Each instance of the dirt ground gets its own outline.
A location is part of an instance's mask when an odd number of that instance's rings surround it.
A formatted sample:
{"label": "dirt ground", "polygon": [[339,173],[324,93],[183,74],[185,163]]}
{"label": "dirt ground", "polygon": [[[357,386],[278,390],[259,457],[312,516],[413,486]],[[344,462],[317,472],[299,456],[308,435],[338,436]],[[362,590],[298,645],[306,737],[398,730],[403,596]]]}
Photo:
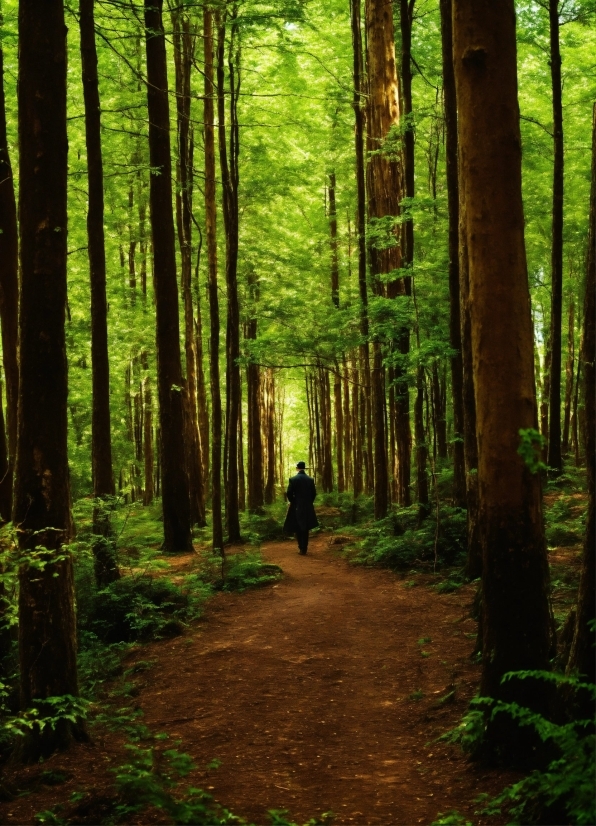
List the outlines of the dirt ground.
{"label": "dirt ground", "polygon": [[[156,661],[149,670],[138,675],[135,700],[152,732],[167,732],[171,739],[180,739],[179,750],[191,755],[199,768],[187,781],[208,791],[223,805],[257,825],[269,823],[268,809],[284,809],[299,823],[324,812],[335,812],[335,824],[378,824],[402,826],[432,823],[439,813],[457,809],[477,825],[494,821],[474,814],[478,794],[499,792],[513,776],[488,772],[469,763],[456,747],[435,740],[459,721],[478,685],[478,666],[471,661],[476,625],[469,615],[474,587],[467,586],[449,594],[439,594],[422,575],[399,577],[388,571],[365,569],[347,565],[325,534],[312,538],[308,556],[299,556],[294,542],[267,543],[263,547],[264,558],[283,567],[285,578],[276,584],[238,594],[220,594],[209,602],[204,615],[184,636],[143,646],[130,659]],[[34,814],[70,797],[73,791],[94,790],[99,809],[101,794],[108,794],[112,776],[108,770],[122,752],[122,741],[113,735],[95,736],[95,742],[50,759],[43,770],[64,771],[67,781],[53,789],[39,783],[40,767],[31,767],[7,780],[30,794],[0,805],[1,823],[33,823]],[[211,760],[222,761],[218,769],[206,768]],[[177,568],[187,562],[177,557]]]}

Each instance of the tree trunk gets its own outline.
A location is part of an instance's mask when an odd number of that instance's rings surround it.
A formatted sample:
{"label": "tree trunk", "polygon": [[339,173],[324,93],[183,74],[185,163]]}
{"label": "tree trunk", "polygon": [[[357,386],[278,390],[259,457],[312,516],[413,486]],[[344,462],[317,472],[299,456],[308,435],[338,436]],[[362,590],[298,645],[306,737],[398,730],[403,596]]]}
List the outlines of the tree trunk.
{"label": "tree trunk", "polygon": [[152,400],[149,375],[146,375],[143,380],[143,419],[144,437],[143,441],[144,449],[144,484],[143,503],[146,507],[153,501],[154,495],[153,470],[153,449],[152,416]]}
{"label": "tree trunk", "polygon": [[[71,532],[70,497],[67,440],[67,368],[65,332],[67,233],[66,28],[61,0],[21,0],[19,7],[19,43],[28,45],[19,52],[18,102],[19,106],[19,205],[21,244],[21,287],[19,317],[20,380],[18,433],[13,518],[22,555],[34,554],[47,563],[43,569],[24,561],[19,572],[19,655],[21,708],[28,709],[35,703],[41,714],[54,715],[54,709],[43,701],[53,696],[78,695],[75,615],[72,558],[66,546]],[[34,763],[85,734],[83,723],[61,718],[55,727],[33,728],[22,743],[22,757]]]}
{"label": "tree trunk", "polygon": [[582,346],[580,359],[583,365],[583,390],[585,410],[584,426],[588,485],[588,510],[576,615],[576,625],[567,668],[569,673],[577,672],[588,677],[591,682],[596,682],[594,651],[594,629],[589,628],[590,621],[594,621],[596,614],[594,583],[596,575],[595,485],[596,479],[596,389],[595,372],[596,350],[595,307],[596,281],[596,103],[593,110],[592,151],[592,164],[587,269],[586,288],[584,303],[584,325]]}
{"label": "tree trunk", "polygon": [[214,74],[213,11],[205,5],[203,13],[204,58],[205,62],[204,79],[204,142],[205,164],[205,213],[208,265],[208,286],[210,313],[210,375],[211,397],[211,468],[212,490],[212,545],[214,553],[218,552],[224,555],[221,490],[222,428],[222,417],[219,362],[219,348],[220,326],[217,275],[216,188],[214,125],[214,100],[216,93],[214,82]]}
{"label": "tree trunk", "polygon": [[[483,655],[481,694],[543,710],[550,691],[545,681],[511,680],[501,684],[504,673],[524,669],[548,670],[551,645],[551,628],[548,595],[549,579],[543,528],[540,475],[532,473],[519,454],[520,430],[530,431],[536,427],[537,417],[534,389],[533,340],[524,238],[524,221],[521,191],[521,146],[517,86],[514,0],[493,0],[479,4],[476,0],[460,0],[454,5],[453,24],[455,67],[459,121],[460,178],[465,196],[464,224],[469,264],[469,300],[478,443],[479,524],[483,556]],[[501,717],[489,725],[488,742],[511,759],[517,748],[523,748],[525,734],[512,720],[510,725]]]}
{"label": "tree trunk", "polygon": [[569,451],[570,419],[571,415],[571,407],[573,392],[574,364],[575,360],[575,333],[574,302],[571,298],[569,309],[569,318],[568,341],[566,369],[566,377],[563,432],[562,439],[562,455],[567,455]]}
{"label": "tree trunk", "polygon": [[334,431],[336,438],[337,480],[338,493],[343,493],[345,488],[344,451],[344,420],[342,404],[342,379],[339,365],[336,361],[336,370],[334,374],[334,403],[335,425]]}
{"label": "tree trunk", "polygon": [[238,183],[239,129],[237,117],[237,101],[240,89],[238,29],[236,23],[236,8],[233,7],[228,64],[230,86],[229,90],[230,116],[229,130],[230,134],[229,158],[226,139],[225,88],[225,22],[218,22],[217,76],[218,122],[219,152],[223,194],[223,210],[226,245],[227,322],[226,348],[227,360],[228,414],[226,418],[226,517],[229,541],[237,543],[240,539],[238,475],[238,420],[240,413],[241,375],[238,360],[240,356],[240,329],[237,275],[239,218],[238,209]]}
{"label": "tree trunk", "polygon": [[330,172],[329,177],[328,193],[329,195],[329,216],[331,256],[331,293],[332,301],[335,307],[339,309],[339,275],[338,252],[337,225],[336,202],[335,195],[336,179],[335,172]]}
{"label": "tree trunk", "polygon": [[437,448],[437,453],[439,458],[443,459],[447,458],[447,439],[446,420],[443,396],[441,386],[441,380],[439,376],[438,362],[435,360],[432,365],[432,392]]}
{"label": "tree trunk", "polygon": [[205,485],[197,409],[196,361],[192,288],[192,202],[193,180],[193,142],[190,121],[191,90],[190,85],[191,70],[194,48],[194,38],[191,32],[188,16],[177,9],[172,12],[174,35],[174,48],[176,88],[178,158],[177,171],[177,228],[181,259],[181,284],[184,308],[186,386],[185,400],[186,416],[186,445],[187,467],[189,479],[191,520],[202,528],[206,525],[205,512]]}
{"label": "tree trunk", "polygon": [[559,0],[549,0],[550,46],[550,61],[552,88],[554,157],[553,181],[552,228],[551,270],[551,324],[550,331],[551,353],[550,390],[549,400],[550,422],[548,441],[548,466],[556,475],[562,471],[561,441],[561,378],[563,247],[564,150],[563,131],[561,59],[559,37]]}
{"label": "tree trunk", "polygon": [[183,389],[180,354],[178,300],[174,222],[173,218],[169,107],[166,53],[162,14],[163,0],[145,0],[145,13],[150,165],[150,199],[154,262],[154,280],[156,315],[156,340],[160,429],[161,482],[164,530],[164,549],[168,552],[186,552],[192,549],[189,483],[187,472],[184,440]]}
{"label": "tree trunk", "polygon": [[[251,360],[247,367],[247,400],[248,416],[247,420],[248,474],[248,506],[250,512],[258,512],[262,509],[264,502],[263,475],[263,456],[261,406],[261,381],[259,365]],[[257,322],[258,284],[255,275],[251,272],[249,279],[249,288],[251,296],[251,315],[246,324],[246,338],[250,341],[255,341],[257,337]]]}
{"label": "tree trunk", "polygon": [[427,517],[429,512],[429,501],[427,467],[428,451],[424,427],[423,413],[424,397],[424,368],[420,365],[417,370],[416,387],[416,398],[414,408],[415,436],[416,440],[417,494],[419,521]]}
{"label": "tree trunk", "polygon": [[93,493],[96,500],[93,517],[93,532],[95,536],[93,544],[95,575],[98,587],[102,588],[119,577],[111,526],[109,498],[115,495],[113,474],[111,444],[110,394],[107,319],[106,270],[104,223],[103,169],[101,140],[100,106],[94,16],[94,0],[80,0],[80,32],[88,175],[88,205],[87,226],[91,289],[92,404],[92,459]]}
{"label": "tree trunk", "polygon": [[[399,96],[395,54],[392,5],[380,0],[365,0],[368,81],[369,91],[367,110],[367,148],[369,155],[367,172],[368,214],[370,225],[377,228],[390,216],[400,216],[400,201],[404,190],[402,162],[396,156],[396,147],[392,146],[391,155],[385,146],[386,140],[395,141],[400,119]],[[388,506],[388,487],[389,483],[384,409],[385,403],[383,362],[380,342],[375,341],[373,347],[374,366],[371,375],[372,402],[373,406],[375,519],[386,517]],[[402,250],[399,242],[400,225],[394,223],[379,242],[370,244],[371,273],[375,284],[382,284],[385,279],[380,277],[396,272],[402,268]],[[387,291],[389,298],[407,294],[404,280],[393,275]],[[401,438],[403,423],[397,422],[397,432]]]}
{"label": "tree trunk", "polygon": [[266,419],[267,423],[266,437],[267,451],[267,468],[265,490],[264,495],[266,504],[272,504],[275,499],[275,399],[275,383],[273,371],[269,368],[266,375],[267,403],[267,415]]}
{"label": "tree trunk", "polygon": [[466,477],[464,449],[463,359],[462,354],[460,307],[459,238],[459,209],[457,127],[457,109],[453,57],[452,26],[452,0],[440,0],[444,106],[445,118],[446,176],[449,227],[448,232],[449,267],[448,275],[450,308],[449,323],[450,344],[453,354],[450,359],[453,409],[453,461],[454,467],[453,500],[455,507],[466,508]]}
{"label": "tree trunk", "polygon": [[[6,521],[10,521],[12,509],[13,480],[17,435],[18,366],[17,361],[18,317],[18,237],[16,204],[13,177],[7,143],[6,110],[3,77],[3,51],[0,43],[0,260],[3,264],[0,268],[0,311],[2,351],[6,385],[7,414],[6,418],[7,442],[7,467],[0,483],[0,517]],[[0,24],[4,23],[0,13]]]}

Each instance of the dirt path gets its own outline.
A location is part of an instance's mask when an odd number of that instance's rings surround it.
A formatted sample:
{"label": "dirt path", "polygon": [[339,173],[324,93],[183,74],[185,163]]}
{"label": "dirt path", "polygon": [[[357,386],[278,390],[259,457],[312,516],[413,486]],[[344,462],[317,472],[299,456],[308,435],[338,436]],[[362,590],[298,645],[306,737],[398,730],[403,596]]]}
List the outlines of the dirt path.
{"label": "dirt path", "polygon": [[475,625],[469,617],[470,588],[442,596],[429,587],[411,587],[390,572],[353,568],[327,548],[328,538],[321,536],[312,541],[307,558],[298,555],[293,541],[264,545],[264,558],[282,566],[286,577],[273,587],[216,597],[193,636],[151,646],[159,659],[138,699],[152,730],[161,729],[182,739],[182,747],[203,765],[213,758],[223,761],[219,770],[202,772],[194,781],[210,789],[218,801],[258,824],[268,823],[267,809],[285,809],[300,822],[331,809],[336,815],[336,824],[430,824],[440,811],[458,810],[473,814],[473,801],[482,790],[491,792],[503,787],[497,778],[482,778],[453,747],[431,741],[460,719],[477,684],[478,670],[470,661]]}
{"label": "dirt path", "polygon": [[[220,594],[209,602],[204,617],[182,637],[141,646],[127,661],[127,667],[136,660],[155,661],[152,668],[136,676],[135,698],[151,731],[169,733],[164,749],[179,739],[179,749],[190,754],[200,768],[186,780],[210,792],[221,804],[259,826],[269,823],[268,809],[284,809],[299,823],[329,810],[336,814],[335,824],[401,826],[432,823],[438,813],[457,809],[476,825],[489,821],[474,814],[480,792],[497,793],[508,778],[484,772],[467,762],[457,748],[434,740],[460,720],[478,683],[478,668],[470,660],[476,624],[468,617],[473,585],[450,594],[439,594],[418,574],[403,579],[387,571],[349,567],[322,535],[312,539],[308,557],[298,556],[294,542],[267,543],[262,556],[284,568],[285,578],[277,584],[239,594]],[[68,800],[74,791],[92,792],[86,817],[75,822],[96,823],[100,817],[102,797],[109,800],[114,777],[109,768],[124,761],[122,737],[97,735],[95,744],[78,746],[38,767],[21,769],[14,787],[31,790],[29,797],[16,798],[0,806],[0,823],[32,823],[34,813]],[[39,785],[40,769],[64,772],[67,781],[55,789]],[[194,558],[173,559],[175,569],[194,564]],[[218,769],[205,768],[215,758],[222,763]]]}

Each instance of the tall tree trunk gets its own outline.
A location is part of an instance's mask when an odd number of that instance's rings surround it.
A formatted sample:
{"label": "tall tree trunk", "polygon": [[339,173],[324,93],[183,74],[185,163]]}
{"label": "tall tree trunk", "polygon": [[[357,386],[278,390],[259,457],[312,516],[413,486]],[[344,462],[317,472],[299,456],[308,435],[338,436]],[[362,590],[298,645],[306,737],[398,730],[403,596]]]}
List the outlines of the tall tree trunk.
{"label": "tall tree trunk", "polygon": [[594,651],[594,630],[589,628],[590,621],[594,621],[596,614],[596,602],[594,588],[596,573],[595,485],[596,481],[596,387],[595,372],[596,350],[596,304],[595,300],[596,290],[596,103],[593,109],[591,186],[586,288],[584,303],[584,328],[580,360],[583,365],[583,390],[585,410],[584,426],[588,485],[588,509],[579,588],[575,631],[567,668],[569,673],[577,672],[588,677],[591,682],[596,682]]}
{"label": "tall tree trunk", "polygon": [[[364,108],[365,98],[361,22],[361,0],[350,0],[351,27],[353,51],[353,81],[354,85],[353,104],[355,119],[355,157],[357,192],[357,217],[356,224],[358,247],[358,281],[360,301],[360,330],[362,341],[360,348],[360,364],[359,375],[361,386],[359,390],[359,402],[355,410],[361,410],[357,416],[358,428],[357,451],[359,464],[358,473],[355,469],[354,496],[359,495],[363,490],[361,471],[363,462],[365,466],[366,489],[370,491],[371,416],[369,415],[370,407],[370,368],[368,338],[369,333],[368,316],[368,298],[366,252],[366,194],[364,140]],[[368,398],[368,407],[364,400]]]}
{"label": "tall tree trunk", "polygon": [[[403,170],[401,160],[395,158],[395,145],[390,153],[385,147],[385,141],[397,139],[395,134],[400,122],[399,92],[395,56],[392,6],[381,0],[365,0],[368,81],[369,91],[367,110],[367,147],[369,154],[367,173],[368,210],[369,222],[375,227],[389,216],[400,216],[400,199],[404,193]],[[384,372],[380,341],[373,344],[372,399],[373,406],[375,518],[380,519],[387,515],[389,482],[384,411],[385,407]],[[370,245],[371,272],[375,283],[384,281],[381,277],[393,273],[402,268],[402,250],[399,241],[399,227],[395,224],[381,241]],[[406,294],[406,286],[403,279],[394,276],[388,286],[388,296],[392,298]],[[404,424],[398,420],[396,428],[399,440],[404,438]],[[398,337],[404,337],[401,330]],[[409,436],[409,415],[407,428]]]}
{"label": "tall tree trunk", "polygon": [[240,354],[240,327],[237,277],[239,217],[238,210],[238,185],[239,127],[237,117],[237,103],[240,87],[238,31],[236,21],[236,8],[234,7],[231,20],[228,68],[230,85],[229,92],[230,109],[229,124],[230,142],[229,157],[226,138],[225,87],[225,22],[218,22],[217,72],[218,128],[220,166],[222,179],[224,224],[226,241],[227,327],[226,335],[228,406],[226,441],[226,518],[230,543],[240,541],[238,474],[238,420],[240,413],[241,375],[238,361]]}
{"label": "tall tree trunk", "polygon": [[264,495],[266,504],[273,504],[275,497],[275,409],[276,405],[275,382],[273,370],[268,368],[266,376],[267,402],[266,431],[267,457],[267,468],[265,490]]}
{"label": "tall tree trunk", "polygon": [[214,82],[214,64],[213,11],[205,4],[203,14],[204,58],[205,62],[204,79],[204,142],[205,164],[205,213],[208,265],[208,286],[210,313],[210,374],[211,396],[211,429],[212,529],[212,551],[224,554],[221,489],[222,435],[222,416],[219,363],[219,348],[220,326],[217,276],[216,183],[214,125],[214,99],[216,95],[216,88]]}
{"label": "tall tree trunk", "polygon": [[[19,7],[19,42],[28,46],[20,49],[18,87],[19,119],[19,207],[21,242],[21,288],[19,314],[19,344],[20,356],[19,411],[13,518],[22,555],[34,553],[47,564],[43,569],[23,561],[19,573],[19,656],[21,708],[28,709],[34,702],[43,714],[54,716],[53,707],[42,702],[51,696],[78,695],[75,615],[72,558],[66,547],[71,531],[70,497],[67,440],[67,369],[65,331],[67,234],[66,31],[62,0],[21,0]],[[54,727],[32,728],[23,743],[22,757],[35,762],[84,735],[83,723],[62,717]]]}
{"label": "tall tree trunk", "polygon": [[443,80],[444,109],[445,115],[446,175],[449,228],[448,233],[449,267],[448,274],[450,311],[449,320],[450,343],[453,354],[450,358],[454,430],[453,445],[454,478],[453,487],[453,500],[455,507],[466,508],[466,485],[464,447],[463,359],[462,354],[460,307],[459,234],[458,150],[457,145],[457,109],[453,60],[452,23],[452,0],[440,0]]}
{"label": "tall tree trunk", "polygon": [[[530,431],[536,427],[537,415],[534,391],[533,340],[524,238],[524,221],[521,191],[521,146],[517,92],[515,15],[513,0],[457,0],[453,15],[454,59],[459,119],[458,123],[461,178],[465,195],[465,231],[469,262],[470,312],[478,445],[479,519],[483,559],[483,654],[481,694],[543,710],[550,690],[544,681],[520,680],[501,681],[504,673],[524,669],[548,670],[551,647],[551,626],[548,596],[549,578],[543,527],[540,476],[531,472],[519,454],[520,430]],[[488,741],[510,757],[524,745],[524,733],[513,721],[510,726],[501,717],[489,725]]]}
{"label": "tall tree trunk", "polygon": [[172,12],[174,35],[174,48],[176,89],[178,160],[177,169],[177,227],[181,258],[181,284],[184,308],[186,386],[186,450],[190,492],[191,520],[202,528],[206,525],[205,512],[205,485],[197,409],[197,392],[194,314],[192,291],[192,201],[193,179],[193,141],[190,119],[191,92],[190,81],[194,47],[194,37],[191,31],[188,16],[177,9]]}
{"label": "tall tree trunk", "polygon": [[460,168],[459,179],[459,267],[460,283],[459,287],[462,357],[462,381],[464,425],[464,454],[466,478],[467,530],[467,551],[466,574],[470,579],[479,578],[482,572],[482,550],[479,527],[478,456],[478,444],[476,424],[476,402],[475,398],[470,305],[470,286],[466,218],[465,181]]}
{"label": "tall tree trunk", "polygon": [[113,497],[115,493],[112,462],[111,440],[110,403],[106,284],[106,269],[104,225],[103,167],[101,140],[100,106],[94,16],[94,0],[80,0],[80,32],[88,175],[88,205],[87,226],[91,289],[92,404],[92,459],[93,493],[96,500],[93,517],[95,578],[100,588],[119,577],[111,526],[109,501],[105,497]]}
{"label": "tall tree trunk", "polygon": [[445,409],[438,366],[438,362],[435,360],[432,365],[432,393],[437,451],[439,458],[445,459],[447,456],[447,437]]}
{"label": "tall tree trunk", "polygon": [[[395,438],[397,449],[397,501],[402,507],[410,506],[411,445],[410,408],[406,361],[410,350],[410,334],[406,326],[399,331],[397,341],[398,361],[394,366],[396,384],[395,389]],[[415,193],[414,174],[415,165],[414,144],[414,129],[412,121],[412,86],[411,53],[412,23],[415,0],[400,0],[401,65],[402,115],[405,121],[403,135],[403,181],[401,197],[413,198]],[[402,227],[402,247],[401,266],[405,269],[412,269],[414,257],[414,226],[411,214],[406,214]],[[409,296],[411,292],[411,276],[403,278],[403,294]]]}
{"label": "tall tree trunk", "polygon": [[559,0],[549,0],[550,46],[550,61],[552,88],[554,157],[553,182],[551,270],[551,324],[550,331],[551,353],[550,390],[549,400],[550,422],[548,441],[548,465],[554,473],[560,473],[562,469],[561,442],[561,361],[562,337],[563,234],[564,157],[561,58],[559,36]]}
{"label": "tall tree trunk", "polygon": [[149,376],[147,374],[143,380],[143,421],[144,437],[143,441],[144,451],[144,481],[143,504],[148,506],[153,501],[154,495],[153,468],[153,440],[152,417],[152,399]]}
{"label": "tall tree trunk", "polygon": [[[251,360],[247,367],[247,400],[248,416],[247,420],[248,436],[247,440],[248,454],[248,507],[251,512],[258,512],[262,509],[264,502],[263,475],[263,456],[261,406],[261,381],[259,365]],[[257,337],[257,318],[256,313],[258,298],[258,285],[255,274],[251,273],[249,280],[249,288],[251,295],[251,316],[246,324],[246,339],[254,342]]]}
{"label": "tall tree trunk", "polygon": [[334,408],[335,426],[334,431],[336,439],[337,479],[337,487],[339,493],[343,493],[345,489],[344,448],[344,420],[342,402],[342,377],[339,365],[336,361],[336,370],[334,374]]}
{"label": "tall tree trunk", "polygon": [[336,180],[335,172],[330,172],[329,177],[328,191],[329,197],[329,217],[330,235],[331,257],[331,293],[332,301],[337,309],[339,306],[339,273],[338,250],[337,225],[336,200],[335,196]]}
{"label": "tall tree trunk", "polygon": [[154,280],[156,315],[156,340],[160,429],[161,435],[160,452],[162,500],[164,528],[164,549],[169,552],[186,552],[192,549],[189,483],[187,472],[184,440],[183,389],[180,354],[178,300],[174,222],[172,204],[172,184],[168,87],[165,41],[162,16],[163,0],[145,0],[145,13],[150,165],[150,199],[154,262]]}
{"label": "tall tree trunk", "polygon": [[419,519],[425,519],[429,512],[429,500],[427,466],[428,450],[424,426],[423,412],[424,398],[424,368],[420,365],[417,369],[416,388],[416,396],[414,408],[415,436],[416,440],[417,494]]}
{"label": "tall tree trunk", "polygon": [[569,317],[568,340],[566,372],[565,400],[564,407],[564,420],[562,440],[562,454],[567,455],[569,451],[569,441],[570,427],[571,407],[573,391],[573,385],[575,354],[575,333],[574,302],[571,298],[569,309]]}
{"label": "tall tree trunk", "polygon": [[[18,366],[17,361],[18,317],[18,237],[16,204],[13,177],[7,141],[6,110],[3,77],[3,51],[0,43],[0,260],[3,264],[0,268],[0,314],[3,362],[6,382],[7,414],[6,418],[7,440],[7,468],[0,482],[0,517],[6,521],[10,521],[12,509],[13,480],[17,435]],[[4,23],[0,13],[0,24]]]}

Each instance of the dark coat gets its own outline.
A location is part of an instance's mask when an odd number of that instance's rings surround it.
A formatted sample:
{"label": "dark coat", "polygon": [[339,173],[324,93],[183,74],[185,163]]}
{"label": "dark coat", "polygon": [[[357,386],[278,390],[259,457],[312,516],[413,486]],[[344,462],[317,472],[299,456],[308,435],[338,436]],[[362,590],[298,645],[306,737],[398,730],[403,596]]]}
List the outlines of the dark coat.
{"label": "dark coat", "polygon": [[292,534],[299,530],[307,530],[318,527],[318,522],[313,504],[316,494],[316,488],[313,479],[304,472],[300,472],[290,478],[286,493],[286,497],[290,503],[283,528],[284,533]]}

